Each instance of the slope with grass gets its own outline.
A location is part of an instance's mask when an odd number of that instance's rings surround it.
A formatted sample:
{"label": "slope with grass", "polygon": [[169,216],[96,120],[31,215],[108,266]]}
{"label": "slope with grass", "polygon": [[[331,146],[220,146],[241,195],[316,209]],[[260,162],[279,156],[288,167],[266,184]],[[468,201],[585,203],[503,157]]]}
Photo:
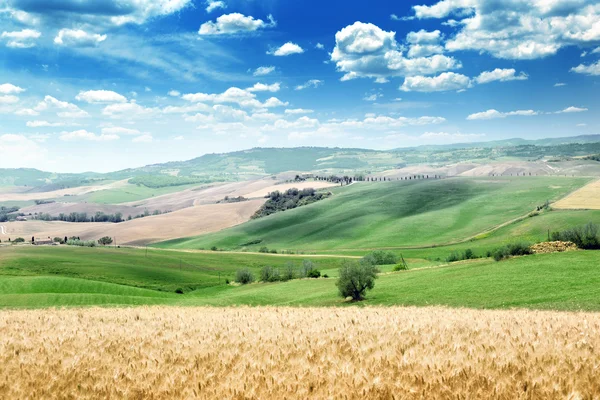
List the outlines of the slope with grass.
{"label": "slope with grass", "polygon": [[458,178],[439,180],[361,183],[333,190],[335,195],[331,198],[311,205],[280,213],[213,234],[159,243],[156,247],[173,248],[209,248],[213,246],[226,249],[239,249],[243,243],[261,240],[260,246],[278,249],[295,249],[324,251],[389,247],[438,245],[466,239],[501,224],[526,214],[548,200],[556,200],[589,182],[588,178],[530,177],[496,177],[492,178]]}
{"label": "slope with grass", "polygon": [[[22,253],[0,259],[0,307],[36,307],[121,304],[126,305],[152,304],[225,306],[242,305],[341,306],[351,305],[338,296],[334,278],[293,280],[285,283],[260,283],[243,286],[224,285],[223,279],[241,264],[256,269],[263,264],[280,265],[290,260],[300,261],[302,257],[278,257],[272,256],[215,254],[213,259],[205,254],[150,251],[147,261],[143,252],[130,250],[124,253],[103,249],[79,251],[68,249],[69,253],[44,254],[40,253]],[[500,262],[487,259],[456,263],[451,265],[382,274],[362,305],[446,306],[494,309],[499,308],[519,308],[600,311],[600,252],[587,251],[538,255],[515,258]],[[323,268],[333,270],[339,266],[341,259],[319,259],[315,261]],[[180,295],[164,292],[179,286],[189,290],[195,287],[199,289]],[[186,257],[180,271],[178,261],[179,255]],[[221,285],[217,280],[221,271]]]}

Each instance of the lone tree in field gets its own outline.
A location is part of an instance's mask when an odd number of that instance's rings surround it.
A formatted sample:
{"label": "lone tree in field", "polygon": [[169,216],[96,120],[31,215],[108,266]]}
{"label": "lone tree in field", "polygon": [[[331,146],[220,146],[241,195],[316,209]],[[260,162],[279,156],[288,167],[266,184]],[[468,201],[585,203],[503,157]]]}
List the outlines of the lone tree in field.
{"label": "lone tree in field", "polygon": [[350,296],[355,301],[359,301],[364,299],[365,292],[374,288],[375,280],[379,271],[377,267],[367,260],[362,260],[359,262],[345,260],[342,265],[339,271],[339,277],[336,286],[338,287],[340,295],[345,298]]}
{"label": "lone tree in field", "polygon": [[98,243],[104,246],[106,245],[110,245],[113,241],[111,237],[105,236],[98,240]]}

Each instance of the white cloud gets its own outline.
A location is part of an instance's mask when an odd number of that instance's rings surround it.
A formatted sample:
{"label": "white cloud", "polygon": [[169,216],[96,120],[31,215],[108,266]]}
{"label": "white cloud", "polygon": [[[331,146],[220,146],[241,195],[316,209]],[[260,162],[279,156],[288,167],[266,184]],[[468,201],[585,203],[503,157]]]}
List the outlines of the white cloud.
{"label": "white cloud", "polygon": [[508,112],[500,112],[494,109],[491,109],[484,112],[475,113],[468,116],[466,120],[487,120],[491,119],[504,118],[510,116],[534,116],[540,114],[533,110],[520,110]]}
{"label": "white cloud", "polygon": [[25,91],[25,89],[19,87],[9,83],[4,83],[6,84],[0,84],[0,94],[17,94],[21,93]]}
{"label": "white cloud", "polygon": [[29,138],[30,139],[35,141],[36,142],[43,143],[47,141],[51,136],[50,134],[33,134],[28,136]]}
{"label": "white cloud", "polygon": [[404,83],[399,89],[406,92],[414,91],[421,92],[432,92],[456,90],[463,90],[471,87],[471,82],[470,78],[464,75],[451,72],[446,72],[434,77],[416,76],[406,77]]}
{"label": "white cloud", "polygon": [[309,88],[316,88],[322,85],[324,81],[316,79],[311,79],[303,84],[295,87],[295,90],[303,90]]}
{"label": "white cloud", "polygon": [[63,141],[77,141],[81,140],[92,141],[111,141],[120,139],[118,135],[106,134],[97,135],[91,132],[84,130],[76,130],[78,131],[66,132],[61,132],[59,139]]}
{"label": "white cloud", "polygon": [[278,56],[287,56],[295,54],[299,54],[304,53],[304,49],[298,45],[289,41],[278,48],[269,51],[266,53],[271,55]]}
{"label": "white cloud", "polygon": [[45,159],[46,151],[39,144],[23,135],[9,134],[2,134],[0,137],[0,154],[3,154],[0,158],[0,168],[15,168],[15,166],[26,167],[33,167],[37,166],[39,162]]}
{"label": "white cloud", "polygon": [[515,75],[517,70],[513,69],[503,69],[497,68],[492,71],[487,71],[483,72],[477,77],[475,79],[478,84],[484,84],[489,83],[495,81],[501,81],[526,80],[528,79],[528,75],[522,71],[519,75]]}
{"label": "white cloud", "polygon": [[599,54],[600,52],[600,47],[598,47],[596,48],[589,53],[591,54]]}
{"label": "white cloud", "polygon": [[465,134],[459,133],[437,132],[426,132],[418,137],[423,139],[440,140],[468,140],[480,138],[485,136],[485,134]]}
{"label": "white cloud", "polygon": [[430,75],[453,69],[460,68],[462,64],[453,58],[438,54],[428,57],[405,58],[395,38],[395,32],[387,32],[370,23],[355,22],[354,24],[346,27],[336,33],[336,45],[331,55],[331,60],[336,63],[337,70],[346,74],[342,77],[342,81],[363,77],[375,78],[378,82],[385,82],[387,78],[397,76],[402,77],[420,75]]}
{"label": "white cloud", "polygon": [[298,108],[299,109],[287,109],[285,110],[285,114],[291,115],[298,114],[307,114],[315,112],[313,111],[315,110]]}
{"label": "white cloud", "polygon": [[100,131],[105,135],[139,135],[143,133],[136,129],[125,128],[121,127],[105,127]]}
{"label": "white cloud", "polygon": [[40,120],[37,120],[33,121],[27,121],[26,124],[27,127],[35,128],[40,127],[59,127],[67,125],[63,122],[57,122],[53,123],[46,121]]}
{"label": "white cloud", "polygon": [[271,92],[278,92],[280,89],[280,83],[276,83],[269,85],[261,83],[256,83],[254,86],[246,89],[249,92],[262,92],[266,91]]}
{"label": "white cloud", "polygon": [[599,76],[600,74],[600,61],[597,62],[593,64],[587,65],[582,64],[578,66],[571,69],[572,72],[589,75],[595,76]]}
{"label": "white cloud", "polygon": [[154,141],[153,136],[149,134],[143,134],[145,135],[141,135],[134,138],[132,140],[133,143],[149,143]]}
{"label": "white cloud", "polygon": [[206,11],[209,13],[217,9],[225,9],[227,6],[225,2],[224,1],[216,0],[208,0],[206,4],[207,4]]}
{"label": "white cloud", "polygon": [[568,85],[565,83],[558,83],[554,84],[554,87],[562,87]]}
{"label": "white cloud", "polygon": [[15,115],[22,116],[36,116],[40,113],[32,109],[28,109],[24,108],[15,111]]}
{"label": "white cloud", "polygon": [[24,29],[20,31],[6,32],[1,33],[0,38],[7,39],[7,46],[13,48],[30,48],[36,46],[36,41],[42,34],[38,31],[30,29]]}
{"label": "white cloud", "polygon": [[192,102],[200,102],[198,103],[211,102],[216,104],[233,103],[245,108],[253,108],[257,109],[283,106],[287,104],[273,97],[262,103],[256,99],[256,95],[246,90],[234,87],[232,87],[220,94],[210,94],[204,93],[186,94],[182,96],[183,99]]}
{"label": "white cloud", "polygon": [[583,108],[571,106],[569,107],[557,112],[558,113],[576,113],[585,112],[589,110],[587,108]]}
{"label": "white cloud", "polygon": [[101,90],[93,90],[89,91],[81,91],[76,97],[77,100],[82,101],[89,103],[122,103],[127,102],[127,98],[122,95],[113,91]]}
{"label": "white cloud", "polygon": [[19,102],[19,98],[17,96],[11,95],[0,95],[0,104],[14,104]]}
{"label": "white cloud", "polygon": [[325,46],[321,43],[317,43],[315,46],[315,48],[322,50],[326,49],[325,48]]}
{"label": "white cloud", "polygon": [[452,16],[460,20],[452,23],[458,28],[458,32],[446,42],[445,48],[450,51],[470,50],[489,53],[494,57],[506,59],[536,59],[556,54],[561,48],[573,45],[591,45],[600,41],[600,7],[591,0],[513,0],[500,2],[496,0],[442,0],[430,6],[414,6],[415,16],[420,19],[429,18],[444,18]]}
{"label": "white cloud", "polygon": [[58,100],[51,96],[45,96],[44,100],[38,103],[38,105],[33,109],[38,112],[42,111],[46,111],[51,109],[58,110],[57,115],[62,118],[82,118],[90,116],[86,111],[82,110],[74,104]]}
{"label": "white cloud", "polygon": [[419,30],[421,31],[408,33],[406,40],[411,45],[407,54],[409,58],[422,57],[430,56],[430,55],[443,53],[444,49],[441,44],[442,36],[440,31],[436,30],[431,32],[424,30]]}
{"label": "white cloud", "polygon": [[107,35],[94,34],[81,30],[65,29],[61,29],[57,35],[54,39],[54,43],[58,45],[70,47],[94,47],[107,39]]}
{"label": "white cloud", "polygon": [[168,95],[172,97],[180,97],[181,95],[182,94],[178,91],[176,90],[172,90],[168,92]]}
{"label": "white cloud", "polygon": [[373,102],[377,100],[379,98],[383,96],[384,95],[375,93],[370,95],[368,94],[367,93],[363,99],[364,101],[368,101]]}
{"label": "white cloud", "polygon": [[130,119],[146,118],[155,117],[160,114],[160,110],[156,108],[148,108],[140,105],[134,102],[124,103],[111,104],[107,106],[102,110],[102,115],[113,118]]}
{"label": "white cloud", "polygon": [[248,16],[238,13],[224,14],[217,18],[215,22],[210,21],[203,24],[201,26],[198,33],[201,35],[229,35],[239,33],[244,33],[253,32],[262,29],[276,26],[276,23],[271,15],[268,16],[269,22],[267,23],[260,19],[256,19],[252,16]]}
{"label": "white cloud", "polygon": [[275,71],[276,68],[273,66],[260,66],[262,67],[258,67],[253,73],[254,76],[263,76],[268,75]]}

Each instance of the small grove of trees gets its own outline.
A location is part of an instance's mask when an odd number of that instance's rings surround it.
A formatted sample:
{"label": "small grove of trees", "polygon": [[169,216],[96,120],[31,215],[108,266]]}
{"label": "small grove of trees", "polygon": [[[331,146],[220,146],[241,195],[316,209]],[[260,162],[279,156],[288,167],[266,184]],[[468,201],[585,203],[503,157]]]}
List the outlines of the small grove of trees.
{"label": "small grove of trees", "polygon": [[293,188],[284,192],[274,191],[267,196],[268,200],[252,217],[254,219],[264,217],[275,213],[281,211],[292,209],[313,203],[331,196],[331,193],[316,192],[316,189],[309,188],[300,190]]}
{"label": "small grove of trees", "polygon": [[[315,263],[310,260],[303,260],[302,264],[298,266],[292,262],[288,262],[285,266],[281,268],[270,266],[265,266],[260,270],[259,279],[262,282],[283,282],[295,279],[306,278],[319,278],[322,276]],[[236,282],[243,284],[251,283],[255,281],[255,277],[250,269],[244,268],[236,272]],[[327,275],[323,275],[323,277],[327,277]]]}
{"label": "small grove of trees", "polygon": [[519,256],[528,255],[532,254],[531,246],[527,243],[512,243],[494,250],[491,254],[495,261],[500,261],[504,259],[508,258],[512,256]]}
{"label": "small grove of trees", "polygon": [[67,245],[85,247],[96,247],[96,241],[92,240],[85,241],[83,240],[70,238],[66,243]]}
{"label": "small grove of trees", "polygon": [[112,243],[113,243],[113,239],[110,237],[106,236],[101,238],[98,240],[98,243],[104,246],[109,245]]}
{"label": "small grove of trees", "polygon": [[255,278],[252,272],[247,268],[239,270],[236,273],[236,282],[240,283],[241,284],[248,284],[254,282]]}
{"label": "small grove of trees", "polygon": [[551,236],[552,240],[557,241],[572,242],[579,248],[589,250],[596,249],[600,249],[599,226],[591,222],[586,225],[552,233]]}
{"label": "small grove of trees", "polygon": [[351,297],[353,301],[360,301],[364,299],[366,291],[374,288],[379,270],[376,265],[372,264],[372,259],[366,257],[358,261],[344,260],[339,271],[339,277],[336,283],[340,295],[345,298]]}
{"label": "small grove of trees", "polygon": [[398,258],[393,252],[377,250],[370,253],[366,255],[363,259],[370,263],[374,265],[390,265],[398,263]]}

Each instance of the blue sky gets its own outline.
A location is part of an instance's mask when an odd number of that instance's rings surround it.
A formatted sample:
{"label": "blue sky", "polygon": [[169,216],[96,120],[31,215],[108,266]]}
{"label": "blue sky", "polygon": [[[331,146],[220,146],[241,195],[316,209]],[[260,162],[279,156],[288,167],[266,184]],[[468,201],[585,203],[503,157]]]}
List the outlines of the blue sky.
{"label": "blue sky", "polygon": [[378,1],[184,0],[0,0],[0,168],[32,167],[55,171],[107,171],[153,163],[193,158],[203,154],[260,147],[329,146],[386,149],[419,145],[492,140],[517,137],[538,138],[600,133],[600,3],[588,0],[504,0]]}

